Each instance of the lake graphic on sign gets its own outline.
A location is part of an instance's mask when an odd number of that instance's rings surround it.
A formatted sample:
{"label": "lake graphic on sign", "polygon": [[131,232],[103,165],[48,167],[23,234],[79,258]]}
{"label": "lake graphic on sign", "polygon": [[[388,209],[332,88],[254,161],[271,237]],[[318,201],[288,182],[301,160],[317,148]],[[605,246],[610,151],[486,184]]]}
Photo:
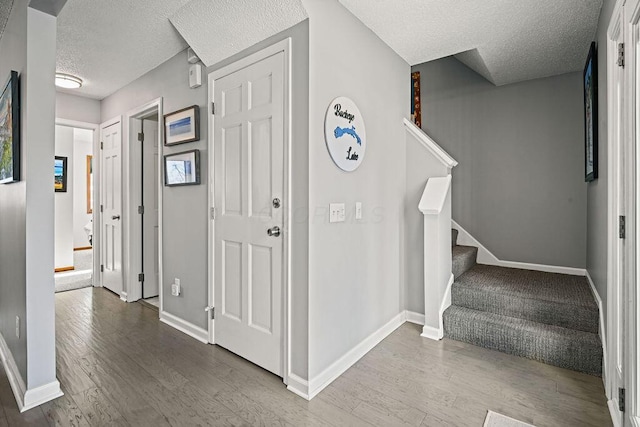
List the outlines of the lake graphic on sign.
{"label": "lake graphic on sign", "polygon": [[192,126],[191,117],[187,117],[182,119],[177,120],[169,125],[169,132],[170,136],[177,136],[185,134],[192,132]]}
{"label": "lake graphic on sign", "polygon": [[347,135],[351,136],[357,140],[355,141],[359,144],[357,145],[362,145],[362,141],[359,135],[358,135],[354,126],[350,127],[352,128],[345,128],[337,127],[334,131],[334,135],[337,139],[345,135]]}

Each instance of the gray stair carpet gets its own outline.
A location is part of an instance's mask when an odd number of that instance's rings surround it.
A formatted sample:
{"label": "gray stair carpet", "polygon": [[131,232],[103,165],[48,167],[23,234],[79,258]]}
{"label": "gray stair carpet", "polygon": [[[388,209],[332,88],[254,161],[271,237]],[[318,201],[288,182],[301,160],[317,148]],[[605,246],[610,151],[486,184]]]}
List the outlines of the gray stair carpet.
{"label": "gray stair carpet", "polygon": [[457,231],[452,229],[452,269],[455,279],[451,290],[452,304],[443,314],[445,337],[557,366],[594,375],[601,375],[602,357],[602,346],[599,334],[599,310],[585,277],[476,264],[478,249],[474,247],[457,245]]}
{"label": "gray stair carpet", "polygon": [[559,326],[597,334],[599,329],[599,312],[588,283],[585,277],[500,267],[487,265],[476,265],[457,279],[452,288],[452,304],[463,307],[512,317],[516,317],[546,324]]}

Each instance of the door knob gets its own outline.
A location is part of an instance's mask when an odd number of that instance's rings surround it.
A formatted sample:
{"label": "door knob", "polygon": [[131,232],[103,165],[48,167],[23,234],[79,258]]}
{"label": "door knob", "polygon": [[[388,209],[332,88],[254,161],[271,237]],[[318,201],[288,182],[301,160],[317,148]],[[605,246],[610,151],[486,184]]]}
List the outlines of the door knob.
{"label": "door knob", "polygon": [[120,215],[114,215],[113,217],[112,215],[112,220],[120,220],[121,216],[120,218]]}
{"label": "door knob", "polygon": [[280,236],[280,228],[277,226],[275,226],[267,230],[267,233],[269,236],[276,237]]}

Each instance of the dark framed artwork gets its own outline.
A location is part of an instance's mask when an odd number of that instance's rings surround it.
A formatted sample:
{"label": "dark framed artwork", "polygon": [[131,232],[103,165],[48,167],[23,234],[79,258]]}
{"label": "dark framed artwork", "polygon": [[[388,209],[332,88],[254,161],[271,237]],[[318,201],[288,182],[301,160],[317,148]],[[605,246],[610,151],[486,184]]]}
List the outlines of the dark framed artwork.
{"label": "dark framed artwork", "polygon": [[165,186],[173,186],[196,185],[200,184],[200,151],[196,149],[179,153],[169,154],[164,156],[164,170]]}
{"label": "dark framed artwork", "polygon": [[585,181],[590,182],[598,178],[598,89],[597,60],[596,43],[592,41],[583,74],[584,96],[585,132]]}
{"label": "dark framed artwork", "polygon": [[421,108],[420,85],[420,72],[412,72],[411,75],[411,94],[412,98],[411,103],[411,114],[412,120],[417,126],[421,128]]}
{"label": "dark framed artwork", "polygon": [[196,104],[189,107],[164,115],[164,125],[165,129],[164,136],[164,145],[168,146],[200,140],[199,123],[199,108]]}
{"label": "dark framed artwork", "polygon": [[56,156],[54,164],[54,186],[55,192],[67,192],[67,157]]}
{"label": "dark framed artwork", "polygon": [[8,183],[20,181],[20,103],[19,76],[16,71],[11,71],[8,82],[2,88],[2,92],[0,98],[0,183]]}

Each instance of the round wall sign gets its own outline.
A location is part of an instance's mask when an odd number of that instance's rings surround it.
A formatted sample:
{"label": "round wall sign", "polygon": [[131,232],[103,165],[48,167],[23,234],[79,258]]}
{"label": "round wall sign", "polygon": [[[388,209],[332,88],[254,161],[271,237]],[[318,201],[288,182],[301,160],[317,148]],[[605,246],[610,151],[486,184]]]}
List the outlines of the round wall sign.
{"label": "round wall sign", "polygon": [[348,172],[354,171],[361,164],[365,154],[366,148],[366,135],[364,121],[360,112],[356,105],[351,99],[344,97],[338,97],[331,102],[326,113],[325,122],[325,139],[328,150],[335,164],[341,169]]}

